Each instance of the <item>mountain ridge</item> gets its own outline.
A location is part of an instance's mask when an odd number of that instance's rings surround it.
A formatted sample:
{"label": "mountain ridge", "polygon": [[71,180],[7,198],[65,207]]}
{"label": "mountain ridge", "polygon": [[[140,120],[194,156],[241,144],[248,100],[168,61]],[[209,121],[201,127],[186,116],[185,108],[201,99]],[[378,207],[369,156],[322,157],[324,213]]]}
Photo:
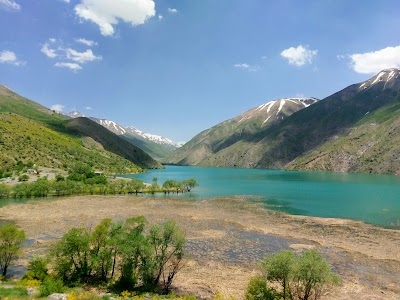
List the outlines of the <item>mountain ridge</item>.
{"label": "mountain ridge", "polygon": [[[337,92],[310,106],[292,113],[281,121],[252,132],[248,131],[229,143],[221,145],[217,143],[210,145],[199,143],[194,150],[195,141],[200,137],[206,142],[209,136],[221,123],[199,134],[180,149],[176,150],[170,157],[171,163],[183,165],[197,165],[206,166],[260,168],[303,170],[323,170],[330,171],[334,170],[356,172],[387,173],[400,173],[400,162],[394,158],[397,153],[395,144],[386,142],[394,149],[387,149],[381,154],[392,153],[392,156],[385,156],[388,163],[368,162],[368,168],[364,167],[367,163],[363,156],[354,155],[354,148],[350,154],[340,155],[334,151],[333,142],[338,139],[345,141],[345,136],[351,132],[357,133],[356,127],[364,122],[371,113],[371,118],[380,119],[389,106],[394,109],[398,110],[397,101],[400,101],[400,69],[386,69],[360,83],[353,84]],[[315,159],[315,155],[319,155],[323,149],[336,157],[328,163],[324,162],[324,168],[315,163],[322,160]],[[393,117],[380,127],[380,134],[385,134],[385,129],[397,128],[396,118]],[[212,155],[198,155],[201,159],[195,159],[190,151],[207,152],[207,148],[218,149]],[[350,156],[357,162],[345,164],[340,160]],[[258,107],[258,109],[267,109],[273,105],[267,103]],[[399,130],[392,130],[392,136],[396,141]],[[374,142],[373,132],[369,134],[370,143]],[[363,146],[353,142],[353,148],[361,147]],[[243,114],[234,118],[243,120]],[[378,143],[380,148],[384,148],[383,143]],[[370,154],[376,159],[377,155]],[[302,159],[304,155],[308,160]],[[376,154],[381,151],[376,149]],[[184,149],[189,151],[182,153]]]}

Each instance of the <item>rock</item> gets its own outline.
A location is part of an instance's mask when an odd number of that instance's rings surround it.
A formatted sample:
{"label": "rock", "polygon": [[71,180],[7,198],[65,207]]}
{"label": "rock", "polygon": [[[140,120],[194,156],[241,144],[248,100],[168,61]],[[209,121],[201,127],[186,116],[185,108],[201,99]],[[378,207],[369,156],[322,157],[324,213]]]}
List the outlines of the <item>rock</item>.
{"label": "rock", "polygon": [[50,295],[49,294],[48,299],[51,300],[67,300],[67,294],[59,293],[55,293]]}
{"label": "rock", "polygon": [[27,288],[28,297],[29,296],[34,296],[37,292],[36,288]]}

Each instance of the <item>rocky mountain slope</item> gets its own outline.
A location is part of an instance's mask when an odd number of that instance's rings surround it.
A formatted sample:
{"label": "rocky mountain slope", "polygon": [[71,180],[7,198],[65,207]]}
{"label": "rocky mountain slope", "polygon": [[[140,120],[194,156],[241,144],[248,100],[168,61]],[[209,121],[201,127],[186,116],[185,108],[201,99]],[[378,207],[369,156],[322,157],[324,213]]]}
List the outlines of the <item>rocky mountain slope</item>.
{"label": "rocky mountain slope", "polygon": [[[222,146],[210,141],[211,133],[224,122],[200,134],[183,147],[175,152],[171,159],[171,163],[212,166],[267,168],[285,168],[295,170],[316,170],[385,173],[400,173],[399,147],[400,133],[399,126],[400,76],[400,69],[388,69],[380,72],[365,82],[354,84],[312,105],[296,112],[279,122],[252,132],[248,131],[237,136],[236,140]],[[229,130],[221,134],[229,137]],[[207,149],[213,149],[210,156]],[[182,153],[182,148],[188,152]],[[208,153],[202,157],[201,153]]]}
{"label": "rocky mountain slope", "polygon": [[[90,119],[101,125],[109,130],[114,133],[120,136],[131,143],[137,146],[149,154],[154,158],[160,161],[165,157],[181,146],[181,145],[165,137],[144,132],[132,126],[125,127],[121,125],[114,121],[105,119],[101,119],[93,117],[87,117]],[[75,111],[67,113],[62,113],[70,118],[86,117],[82,113]]]}
{"label": "rocky mountain slope", "polygon": [[20,96],[4,86],[0,86],[0,169],[12,169],[13,165],[20,161],[24,163],[31,162],[43,167],[60,168],[72,167],[78,162],[87,164],[98,170],[116,173],[136,172],[144,168],[163,167],[141,150],[131,145],[125,150],[132,154],[122,156],[121,149],[115,149],[108,147],[107,141],[112,140],[123,148],[125,141],[108,131],[103,132],[93,126],[97,124],[89,120],[93,124],[88,127],[93,128],[96,132],[85,132],[77,123],[74,128],[64,117],[53,111],[46,108],[35,102]]}
{"label": "rocky mountain slope", "polygon": [[[211,128],[200,133],[183,146],[174,152],[167,158],[170,163],[185,165],[202,165],[221,166],[225,163],[214,164],[212,161],[227,149],[248,138],[266,129],[279,124],[290,115],[317,102],[319,99],[311,98],[286,98],[268,102],[257,107],[251,109],[238,116],[223,122]],[[226,165],[235,165],[234,159]]]}

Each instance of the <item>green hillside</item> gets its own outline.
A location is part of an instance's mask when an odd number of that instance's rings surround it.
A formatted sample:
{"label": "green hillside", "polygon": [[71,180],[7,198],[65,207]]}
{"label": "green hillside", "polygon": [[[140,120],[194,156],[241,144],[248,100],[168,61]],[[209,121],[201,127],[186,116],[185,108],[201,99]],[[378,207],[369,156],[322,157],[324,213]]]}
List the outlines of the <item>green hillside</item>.
{"label": "green hillside", "polygon": [[77,133],[84,137],[84,136],[89,137],[101,144],[104,148],[106,150],[116,154],[144,168],[162,168],[162,166],[145,152],[131,143],[122,138],[95,122],[85,117],[81,117],[69,120],[66,122],[66,128]]}
{"label": "green hillside", "polygon": [[176,151],[176,147],[169,145],[159,144],[145,139],[139,136],[135,136],[129,133],[124,133],[126,134],[120,135],[120,137],[137,146],[141,149],[147,153],[152,157],[158,161],[163,162],[165,157],[166,157],[171,154],[175,149]]}
{"label": "green hillside", "polygon": [[[243,150],[250,150],[246,146],[248,140],[259,133],[282,122],[288,117],[298,111],[318,101],[314,98],[287,98],[268,102],[257,107],[251,109],[238,116],[216,125],[211,128],[200,133],[183,146],[175,151],[167,158],[168,162],[181,165],[227,166],[236,166],[244,155],[236,155]],[[247,162],[241,165],[241,167],[248,167]],[[235,149],[231,152],[229,149]]]}
{"label": "green hillside", "polygon": [[[282,169],[338,171],[384,173],[400,173],[399,148],[399,129],[400,73],[399,69],[388,69],[381,72],[364,82],[350,86],[306,108],[297,111],[280,121],[258,129],[252,132],[251,130],[242,131],[240,136],[235,140],[228,134],[220,130],[222,136],[231,139],[230,143],[223,142],[223,148],[213,141],[211,144],[217,148],[210,148],[208,141],[212,141],[215,130],[221,128],[222,123],[200,134],[182,148],[173,153],[172,163],[208,166]],[[202,151],[207,154],[198,160]],[[182,151],[186,151],[182,157]]]}
{"label": "green hillside", "polygon": [[[20,96],[4,86],[0,86],[0,169],[7,170],[12,170],[13,166],[21,162],[25,164],[32,163],[40,167],[61,168],[69,168],[78,163],[88,164],[94,168],[109,173],[123,173],[138,172],[145,168],[162,167],[143,151],[129,144],[128,149],[123,149],[126,142],[122,139],[115,139],[112,133],[107,131],[92,134],[88,131],[84,134],[75,128],[71,131],[71,124],[57,113],[46,108],[35,102]],[[110,141],[120,146],[109,146]]]}
{"label": "green hillside", "polygon": [[397,100],[367,115],[358,122],[350,129],[339,137],[327,142],[308,153],[296,159],[287,165],[287,169],[296,170],[341,171],[354,172],[387,173],[400,174],[400,99]]}

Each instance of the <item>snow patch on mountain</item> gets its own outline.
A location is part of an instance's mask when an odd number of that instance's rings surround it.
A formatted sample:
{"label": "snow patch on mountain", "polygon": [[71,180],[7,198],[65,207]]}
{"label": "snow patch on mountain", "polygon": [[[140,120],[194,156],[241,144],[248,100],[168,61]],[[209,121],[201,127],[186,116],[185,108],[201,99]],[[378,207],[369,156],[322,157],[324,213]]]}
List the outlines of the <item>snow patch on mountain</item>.
{"label": "snow patch on mountain", "polygon": [[168,145],[176,147],[180,147],[181,145],[165,137],[144,132],[132,126],[130,126],[126,127],[129,133],[133,133],[142,137],[153,142],[160,144]]}
{"label": "snow patch on mountain", "polygon": [[384,86],[384,90],[387,84],[395,80],[399,77],[400,73],[400,69],[394,68],[390,68],[392,69],[386,69],[380,72],[375,76],[359,84],[359,90],[364,89],[364,90],[368,88],[381,82],[385,82]]}

